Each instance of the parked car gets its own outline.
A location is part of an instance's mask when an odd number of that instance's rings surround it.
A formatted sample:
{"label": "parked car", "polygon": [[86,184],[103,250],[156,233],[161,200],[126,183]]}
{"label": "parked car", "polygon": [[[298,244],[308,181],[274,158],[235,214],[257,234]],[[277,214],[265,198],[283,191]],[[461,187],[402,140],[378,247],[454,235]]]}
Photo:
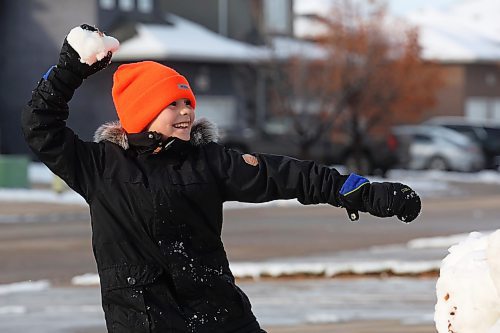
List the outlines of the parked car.
{"label": "parked car", "polygon": [[485,167],[489,169],[500,169],[500,123],[489,122],[476,120],[472,120],[462,117],[437,117],[429,119],[426,123],[445,127],[457,131],[466,135],[479,143],[483,151],[485,159]]}
{"label": "parked car", "polygon": [[484,166],[484,156],[480,147],[476,142],[465,135],[453,130],[439,126],[429,125],[409,125],[405,126],[397,126],[393,127],[392,132],[397,136],[399,141],[408,143],[408,150],[406,156],[401,157],[401,160],[405,162],[405,167],[411,169],[423,169],[446,170],[470,172],[481,170]]}
{"label": "parked car", "polygon": [[[383,175],[398,164],[397,142],[396,137],[389,133],[387,137],[376,138],[367,136],[359,150],[359,155],[356,160],[353,149],[349,141],[335,142],[325,139],[315,143],[310,149],[308,156],[303,156],[300,150],[300,146],[297,140],[297,136],[293,131],[293,126],[290,119],[276,118],[267,121],[264,127],[258,130],[242,129],[225,129],[221,131],[221,143],[228,147],[244,152],[260,152],[290,156],[301,159],[311,159],[327,165],[340,164],[345,165],[349,171],[366,175],[375,174]],[[356,163],[359,167],[355,167]]]}

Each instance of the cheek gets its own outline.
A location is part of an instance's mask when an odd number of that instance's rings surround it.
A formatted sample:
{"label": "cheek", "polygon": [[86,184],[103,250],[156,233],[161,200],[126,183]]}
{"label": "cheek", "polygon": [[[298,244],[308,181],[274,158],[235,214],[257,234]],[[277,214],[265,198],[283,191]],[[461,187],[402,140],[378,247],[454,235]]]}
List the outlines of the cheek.
{"label": "cheek", "polygon": [[164,115],[161,115],[161,116],[154,120],[150,127],[150,130],[165,134],[170,133],[171,133],[173,129],[172,127],[173,121],[173,117],[169,117]]}

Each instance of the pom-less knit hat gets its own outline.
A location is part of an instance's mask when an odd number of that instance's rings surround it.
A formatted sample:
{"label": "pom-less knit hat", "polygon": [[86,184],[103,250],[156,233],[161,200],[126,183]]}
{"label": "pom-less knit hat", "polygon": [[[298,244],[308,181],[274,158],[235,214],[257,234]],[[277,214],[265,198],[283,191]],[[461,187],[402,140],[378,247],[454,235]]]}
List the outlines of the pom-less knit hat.
{"label": "pom-less knit hat", "polygon": [[114,103],[121,124],[127,133],[138,133],[145,129],[148,124],[156,118],[159,113],[175,100],[185,98],[189,100],[194,109],[196,105],[196,101],[193,93],[186,78],[171,68],[152,61],[143,61],[119,66],[114,75],[112,93]]}

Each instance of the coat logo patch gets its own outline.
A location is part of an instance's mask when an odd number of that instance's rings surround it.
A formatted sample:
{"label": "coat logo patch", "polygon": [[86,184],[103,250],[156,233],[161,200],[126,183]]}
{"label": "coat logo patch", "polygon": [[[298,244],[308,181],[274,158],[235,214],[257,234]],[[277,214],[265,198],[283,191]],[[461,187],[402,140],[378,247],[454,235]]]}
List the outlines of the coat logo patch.
{"label": "coat logo patch", "polygon": [[258,161],[256,157],[252,155],[248,154],[245,154],[241,156],[243,157],[243,158],[246,163],[253,166],[257,166],[259,162]]}

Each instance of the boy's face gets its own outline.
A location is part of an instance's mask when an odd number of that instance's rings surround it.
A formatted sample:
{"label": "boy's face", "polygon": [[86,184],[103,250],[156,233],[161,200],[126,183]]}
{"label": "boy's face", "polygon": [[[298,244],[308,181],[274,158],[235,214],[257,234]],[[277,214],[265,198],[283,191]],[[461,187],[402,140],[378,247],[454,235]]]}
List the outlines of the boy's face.
{"label": "boy's face", "polygon": [[169,137],[176,137],[182,140],[186,141],[190,140],[190,136],[191,128],[195,118],[195,113],[188,99],[178,99],[172,103],[159,113],[157,117],[152,121],[146,129],[148,131],[154,131],[163,135],[163,139],[167,139]]}

